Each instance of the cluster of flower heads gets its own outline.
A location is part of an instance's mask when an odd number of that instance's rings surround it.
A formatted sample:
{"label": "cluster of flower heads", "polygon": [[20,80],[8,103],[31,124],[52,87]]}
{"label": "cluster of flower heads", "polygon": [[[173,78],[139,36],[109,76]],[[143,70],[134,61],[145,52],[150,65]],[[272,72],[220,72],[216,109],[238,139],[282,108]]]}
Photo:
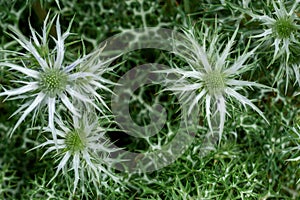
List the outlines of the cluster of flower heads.
{"label": "cluster of flower heads", "polygon": [[[105,137],[106,128],[101,128],[98,121],[100,117],[95,115],[95,111],[99,111],[104,117],[109,109],[99,91],[111,92],[108,85],[112,85],[115,83],[103,78],[103,74],[112,70],[115,66],[109,67],[110,62],[98,60],[101,49],[93,53],[81,57],[69,64],[65,60],[65,40],[70,34],[71,24],[66,31],[62,34],[58,15],[49,21],[49,14],[44,23],[41,35],[30,26],[31,36],[29,40],[15,28],[11,27],[13,33],[12,37],[29,53],[14,52],[23,57],[20,65],[8,62],[1,62],[0,66],[7,67],[16,74],[19,80],[14,82],[24,85],[16,89],[4,90],[0,95],[12,100],[20,99],[24,102],[13,115],[23,112],[13,129],[12,134],[30,113],[34,121],[46,109],[48,126],[42,130],[46,133],[51,133],[52,138],[48,137],[46,141],[35,148],[48,147],[44,155],[53,153],[59,162],[55,175],[52,180],[61,172],[66,175],[72,171],[74,178],[74,193],[80,182],[81,190],[85,191],[85,180],[92,182],[96,189],[100,193],[98,189],[102,178],[102,173],[116,181],[120,179],[106,167],[110,164],[109,154],[117,150],[113,148]],[[248,106],[258,113],[263,119],[267,121],[262,111],[255,105],[244,94],[247,88],[270,88],[259,83],[241,80],[241,75],[245,72],[254,68],[255,62],[248,63],[260,45],[250,50],[250,43],[246,44],[246,49],[242,52],[232,50],[240,27],[237,27],[230,39],[226,40],[224,36],[218,33],[217,27],[213,28],[202,22],[201,28],[190,27],[182,29],[183,35],[173,40],[173,53],[188,65],[186,66],[178,66],[172,63],[174,67],[168,70],[158,71],[161,73],[174,74],[178,75],[176,79],[165,79],[166,88],[179,94],[181,101],[189,105],[189,115],[193,110],[196,104],[204,105],[204,111],[208,126],[211,133],[218,133],[220,142],[223,133],[229,105],[236,103],[242,104],[245,108]],[[295,11],[300,1],[296,0],[288,12],[282,1],[272,1],[274,12],[270,16],[266,14],[260,15],[248,12],[252,19],[261,21],[267,28],[262,34],[252,36],[256,38],[261,38],[261,41],[271,41],[274,48],[271,64],[279,59],[283,60],[281,68],[277,74],[275,82],[280,79],[284,70],[288,80],[292,71],[300,86],[299,63],[290,58],[295,57],[291,49],[299,43],[297,35],[299,30],[297,23],[298,18]],[[50,30],[56,18],[56,37],[50,37]],[[70,121],[61,119],[60,112],[70,113]],[[51,50],[49,46],[49,41],[53,41],[55,45]],[[237,55],[233,60],[232,56],[233,52]]]}
{"label": "cluster of flower heads", "polygon": [[[105,135],[105,129],[100,126],[98,120],[100,119],[94,115],[95,111],[102,113],[109,109],[98,90],[111,92],[108,86],[113,83],[102,77],[103,74],[112,70],[114,68],[108,66],[109,60],[104,62],[100,60],[98,55],[103,49],[79,58],[70,64],[66,64],[65,57],[66,46],[65,41],[70,34],[71,22],[66,32],[62,33],[58,15],[54,17],[50,22],[48,13],[43,25],[42,34],[40,34],[30,26],[31,38],[28,39],[17,29],[11,26],[12,36],[28,53],[24,53],[14,52],[22,57],[21,64],[16,64],[8,62],[1,62],[0,66],[8,67],[10,71],[15,72],[18,80],[13,82],[23,85],[16,89],[4,90],[0,96],[5,96],[10,100],[14,100],[18,99],[22,101],[22,105],[12,115],[23,113],[11,131],[11,135],[30,113],[34,122],[37,117],[42,117],[47,116],[48,126],[44,128],[45,132],[50,132],[53,137],[37,147],[51,146],[46,150],[45,155],[51,152],[60,160],[56,173],[52,180],[57,176],[60,171],[67,175],[71,170],[74,174],[74,193],[80,179],[81,181],[81,191],[85,191],[84,177],[89,177],[89,182],[93,183],[97,192],[100,187],[99,183],[104,179],[101,176],[101,171],[110,176],[113,180],[118,181],[117,176],[110,172],[107,168],[109,155],[115,149],[110,147]],[[65,112],[71,114],[73,121],[66,124],[60,117],[60,112]],[[56,37],[50,36],[50,30],[54,25],[55,18]],[[55,45],[51,50],[49,43],[53,41]],[[56,129],[57,125],[60,129]]]}

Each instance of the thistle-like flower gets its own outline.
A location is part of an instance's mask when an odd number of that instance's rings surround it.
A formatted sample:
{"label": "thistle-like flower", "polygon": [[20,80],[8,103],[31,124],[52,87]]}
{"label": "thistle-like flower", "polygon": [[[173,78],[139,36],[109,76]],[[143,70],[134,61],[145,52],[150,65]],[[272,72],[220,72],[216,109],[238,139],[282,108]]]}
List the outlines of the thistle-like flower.
{"label": "thistle-like flower", "polygon": [[280,0],[277,1],[273,0],[272,1],[274,12],[269,15],[266,14],[260,15],[250,12],[248,14],[252,16],[253,20],[257,20],[261,22],[266,28],[263,33],[253,36],[253,38],[260,38],[260,41],[264,41],[268,43],[271,43],[274,48],[273,58],[271,64],[277,59],[280,58],[280,68],[276,76],[274,83],[276,82],[285,74],[287,82],[286,83],[286,90],[288,86],[288,81],[292,74],[296,79],[300,86],[300,81],[299,68],[298,63],[295,63],[289,60],[292,56],[297,58],[299,53],[295,53],[298,55],[293,55],[293,49],[298,48],[299,44],[299,33],[300,27],[297,23],[299,19],[295,11],[299,4],[299,0],[294,1],[289,11],[287,11],[284,1]]}
{"label": "thistle-like flower", "polygon": [[244,106],[248,105],[266,120],[261,110],[248,99],[237,91],[245,88],[254,86],[259,87],[267,87],[257,83],[235,79],[240,77],[241,73],[252,67],[244,64],[256,49],[254,49],[248,53],[246,49],[243,54],[239,56],[233,61],[230,60],[231,49],[238,31],[238,27],[226,45],[220,42],[221,38],[217,33],[211,34],[211,27],[203,26],[203,30],[197,32],[194,28],[183,30],[184,36],[179,37],[174,39],[174,54],[179,57],[189,65],[186,67],[176,67],[162,72],[169,74],[177,74],[179,78],[166,80],[167,89],[179,93],[180,97],[182,101],[191,104],[187,113],[191,113],[196,104],[205,104],[206,117],[210,131],[219,133],[219,139],[221,139],[227,112],[226,105],[228,100],[235,100],[239,102]]}
{"label": "thistle-like flower", "polygon": [[[65,33],[61,34],[61,28],[58,16],[56,20],[56,39],[51,37],[56,45],[51,51],[48,44],[50,40],[49,33],[55,18],[48,23],[49,14],[43,24],[42,35],[39,34],[30,26],[32,36],[29,40],[17,30],[11,27],[12,31],[16,34],[11,36],[29,53],[22,55],[22,65],[6,62],[1,62],[0,66],[9,67],[11,71],[16,71],[22,74],[16,82],[25,85],[19,88],[8,90],[4,89],[0,96],[6,96],[12,99],[27,99],[13,115],[23,111],[23,113],[15,125],[11,133],[13,133],[25,118],[32,112],[34,113],[33,118],[46,105],[48,108],[48,126],[54,130],[54,116],[56,112],[56,107],[60,104],[64,105],[74,116],[81,116],[74,102],[79,102],[84,105],[92,106],[101,111],[103,110],[102,106],[107,107],[101,95],[97,93],[97,89],[110,91],[105,83],[112,83],[101,76],[104,72],[111,69],[105,66],[106,62],[100,62],[97,57],[99,52],[92,53],[76,60],[69,65],[64,62],[65,52],[65,40],[70,34],[71,23]],[[53,131],[53,139],[57,138],[55,132]],[[95,101],[101,102],[96,105]]]}
{"label": "thistle-like flower", "polygon": [[[67,177],[73,177],[73,194],[78,187],[79,180],[80,182],[80,188],[83,193],[86,192],[85,186],[87,182],[91,183],[96,187],[94,188],[99,194],[100,182],[105,186],[105,182],[108,177],[117,182],[120,182],[120,178],[110,170],[109,166],[112,160],[109,156],[112,152],[119,150],[115,146],[112,147],[110,141],[105,137],[106,129],[99,125],[97,116],[92,113],[88,113],[84,112],[81,117],[73,116],[73,122],[69,123],[67,122],[63,123],[61,119],[57,118],[55,120],[59,128],[55,130],[58,136],[57,141],[50,139],[34,148],[35,149],[43,147],[48,148],[43,155],[43,157],[48,154],[53,154],[56,161],[59,161],[55,175],[50,181],[51,182],[57,177],[59,173],[63,173]],[[52,130],[48,128],[44,128],[46,132],[51,132]]]}
{"label": "thistle-like flower", "polygon": [[297,24],[298,17],[295,11],[299,2],[298,0],[294,2],[292,7],[289,12],[287,10],[282,0],[276,2],[273,0],[272,4],[275,11],[272,16],[265,15],[259,15],[252,13],[250,13],[254,20],[258,20],[262,22],[267,28],[263,33],[253,36],[257,38],[262,38],[262,40],[272,40],[273,42],[272,46],[274,46],[274,51],[273,60],[275,60],[279,54],[280,55],[285,52],[286,55],[289,59],[290,53],[289,46],[293,43],[298,43],[296,38],[297,32],[300,28]]}

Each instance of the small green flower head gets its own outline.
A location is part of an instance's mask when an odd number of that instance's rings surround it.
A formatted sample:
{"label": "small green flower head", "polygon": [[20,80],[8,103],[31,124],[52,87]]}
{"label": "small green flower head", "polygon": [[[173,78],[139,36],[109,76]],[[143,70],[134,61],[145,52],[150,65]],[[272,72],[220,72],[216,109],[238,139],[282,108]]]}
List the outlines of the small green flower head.
{"label": "small green flower head", "polygon": [[222,94],[225,87],[225,82],[224,77],[221,72],[216,71],[212,71],[208,73],[207,73],[205,77],[204,78],[204,84],[207,89],[207,90],[211,95],[218,94]]}
{"label": "small green flower head", "polygon": [[285,38],[289,38],[297,29],[294,24],[293,20],[288,17],[283,18],[279,19],[274,23],[274,32],[278,37],[283,39]]}
{"label": "small green flower head", "polygon": [[71,152],[73,154],[80,151],[84,150],[87,146],[86,133],[81,129],[76,129],[73,131],[71,131],[66,134],[65,142],[66,146],[66,150]]}
{"label": "small green flower head", "polygon": [[68,79],[67,74],[65,74],[62,70],[56,69],[49,69],[40,74],[40,86],[43,92],[50,96],[50,97],[54,97],[56,96],[65,90],[67,85]]}

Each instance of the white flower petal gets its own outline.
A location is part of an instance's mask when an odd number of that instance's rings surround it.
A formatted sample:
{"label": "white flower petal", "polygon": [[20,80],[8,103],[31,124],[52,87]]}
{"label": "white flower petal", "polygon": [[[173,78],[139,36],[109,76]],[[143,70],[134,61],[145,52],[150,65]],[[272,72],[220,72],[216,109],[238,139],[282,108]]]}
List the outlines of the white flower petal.
{"label": "white flower petal", "polygon": [[65,126],[61,120],[62,119],[55,118],[55,123],[59,125],[59,127],[63,130],[61,131],[57,130],[57,133],[62,135],[61,136],[61,137],[65,137],[65,133],[71,132],[70,131],[70,129],[66,126]]}
{"label": "white flower petal", "polygon": [[63,167],[65,167],[66,164],[71,156],[71,154],[68,150],[60,162],[58,166],[55,174],[49,182],[50,183],[54,180]]}
{"label": "white flower petal", "polygon": [[101,112],[103,112],[93,101],[93,100],[87,97],[87,96],[80,93],[70,88],[67,88],[66,91],[74,98],[82,102],[87,103],[91,105],[96,109]]}
{"label": "white flower petal", "polygon": [[83,157],[89,166],[96,172],[97,172],[97,170],[94,164],[92,163],[91,158],[89,154],[85,149],[82,153],[83,155]]}
{"label": "white flower petal", "polygon": [[19,44],[33,55],[38,62],[42,69],[44,70],[49,67],[48,66],[47,62],[44,60],[36,49],[31,42],[30,42],[24,37],[22,33],[21,33],[16,29],[14,27],[10,26],[9,28],[19,37],[19,39],[14,36],[12,36]]}
{"label": "white flower petal", "polygon": [[201,83],[195,83],[193,84],[188,84],[181,86],[177,86],[169,88],[168,89],[168,90],[175,91],[187,91],[196,90],[202,87],[204,85]]}
{"label": "white flower petal", "polygon": [[109,89],[109,88],[102,84],[93,80],[89,82],[91,83],[89,84],[96,86],[97,88],[102,89],[111,93],[112,93],[114,92]]}
{"label": "white flower petal", "polygon": [[264,30],[264,32],[260,34],[252,36],[250,37],[255,38],[262,38],[272,34],[273,33],[273,29],[271,27],[270,29]]}
{"label": "white flower petal", "polygon": [[48,124],[50,129],[51,129],[53,139],[56,143],[57,139],[57,135],[56,130],[54,124],[55,107],[55,103],[56,99],[55,97],[53,98],[49,97],[51,98],[48,98]]}
{"label": "white flower petal", "polygon": [[203,65],[204,68],[206,72],[208,72],[212,70],[211,66],[208,61],[207,55],[206,54],[200,46],[198,49],[197,47],[198,53],[199,54],[197,54],[200,60]]}
{"label": "white flower petal", "polygon": [[253,82],[246,81],[240,80],[239,80],[230,79],[226,81],[226,84],[232,86],[237,86],[242,87],[244,86],[251,87],[253,86],[261,88],[266,88],[270,89],[272,88],[265,85]]}
{"label": "white flower petal", "polygon": [[250,56],[255,52],[258,47],[255,48],[251,51],[247,53],[245,53],[236,60],[232,66],[225,70],[224,71],[225,74],[229,75],[233,74],[237,74],[237,72],[241,67],[242,69],[243,65]]}
{"label": "white flower petal", "polygon": [[206,95],[206,104],[205,102],[206,106],[206,116],[210,131],[213,132],[213,130],[211,120],[211,113],[210,109],[211,105],[211,97],[210,95]]}
{"label": "white flower petal", "polygon": [[69,76],[70,81],[77,80],[75,79],[83,78],[94,77],[95,75],[91,73],[87,72],[79,72],[69,75]]}
{"label": "white flower petal", "polygon": [[11,133],[12,134],[21,123],[31,111],[37,107],[43,100],[45,96],[45,94],[41,93],[40,92],[32,103],[24,112],[15,125]]}
{"label": "white flower petal", "polygon": [[288,14],[288,16],[291,16],[295,14],[295,11],[299,3],[299,0],[295,0],[295,1],[291,9]]}
{"label": "white flower petal", "polygon": [[299,156],[295,158],[288,159],[285,161],[296,161],[300,160],[300,156]]}
{"label": "white flower petal", "polygon": [[[42,143],[43,144],[40,144],[27,151],[27,152],[31,151],[35,149],[42,148],[50,144],[54,144],[54,141],[52,140],[48,140],[47,138],[47,141]],[[42,159],[44,156],[41,157],[41,158]],[[44,155],[46,155],[45,152]]]}
{"label": "white flower petal", "polygon": [[53,130],[55,129],[54,125],[54,121],[55,107],[55,99],[56,101],[55,97],[51,98],[52,97],[48,98],[48,121],[50,129]]}
{"label": "white flower petal", "polygon": [[33,39],[36,46],[40,47],[41,46],[39,40],[37,39],[35,30],[32,28],[30,21],[29,22],[29,26],[32,36]]}
{"label": "white flower petal", "polygon": [[268,123],[269,123],[268,121],[263,114],[261,110],[257,107],[248,99],[244,96],[238,93],[230,88],[226,88],[225,90],[226,94],[227,94],[233,97],[238,101],[241,102],[244,106],[247,105],[249,106],[254,110]]}
{"label": "white flower petal", "polygon": [[79,180],[79,167],[80,163],[79,152],[75,153],[75,154],[73,158],[73,166],[74,174],[75,176],[73,193],[75,193],[75,191],[77,187]]}
{"label": "white flower petal", "polygon": [[[42,160],[47,154],[48,154],[53,151],[57,151],[58,150],[63,149],[67,146],[66,145],[60,144],[58,143],[62,143],[61,140],[58,140],[56,141],[57,145],[49,147],[47,149],[43,154],[41,157]],[[55,144],[53,140],[51,144]]]}
{"label": "white flower petal", "polygon": [[[100,102],[107,110],[111,110],[110,109],[107,105],[105,101],[103,99],[96,91],[94,88],[88,85],[85,85],[83,89],[87,89],[84,91],[86,91],[90,94],[94,95],[95,98],[96,96],[96,101]],[[108,90],[110,91],[109,88]]]}
{"label": "white flower petal", "polygon": [[280,8],[278,8],[276,3],[275,1],[272,1],[274,9],[275,9],[275,13],[278,18],[282,18],[286,16],[287,16],[288,13],[287,12],[284,6],[283,5],[282,1],[280,0],[278,1],[277,1],[279,4]]}
{"label": "white flower petal", "polygon": [[71,71],[78,65],[86,59],[86,57],[83,58],[79,59],[78,59],[66,67],[65,66],[64,71],[68,73],[69,72]]}
{"label": "white flower petal", "polygon": [[56,42],[56,47],[57,53],[55,62],[54,67],[55,68],[59,69],[60,68],[61,68],[64,57],[64,40],[61,36],[61,29],[59,21],[59,17],[58,15],[56,22],[56,26],[57,40],[55,40]]}
{"label": "white flower petal", "polygon": [[63,103],[67,108],[67,109],[75,115],[77,116],[81,116],[80,115],[77,111],[77,110],[71,102],[70,102],[68,98],[65,94],[63,94],[59,95],[59,96]]}
{"label": "white flower petal", "polygon": [[34,70],[29,69],[25,67],[23,67],[10,63],[4,62],[0,62],[0,66],[5,66],[10,67],[10,68],[18,71],[28,76],[38,79],[39,77],[39,72],[38,72]]}
{"label": "white flower petal", "polygon": [[39,87],[37,82],[31,82],[33,83],[28,83],[28,84],[19,88],[10,90],[5,90],[4,92],[0,93],[0,96],[13,96],[23,94],[27,92],[33,91],[37,89],[39,88],[37,87]]}
{"label": "white flower petal", "polygon": [[19,114],[21,112],[32,103],[32,101],[28,101],[24,103],[10,116],[10,118],[16,115],[17,114]]}
{"label": "white flower petal", "polygon": [[194,107],[206,93],[206,92],[207,91],[203,90],[198,94],[197,95],[194,99],[190,105],[188,112],[189,116],[190,115]]}
{"label": "white flower petal", "polygon": [[225,119],[226,113],[226,107],[225,100],[223,96],[220,96],[217,100],[217,110],[219,111],[220,115],[219,132],[219,143],[221,142],[223,130],[224,130]]}
{"label": "white flower petal", "polygon": [[238,31],[238,26],[235,31],[230,40],[227,44],[220,57],[219,56],[215,65],[216,69],[216,70],[220,71],[224,65],[225,63],[226,58],[229,56],[231,48],[234,43],[234,40],[236,36]]}
{"label": "white flower petal", "polygon": [[290,51],[289,52],[290,39],[286,39],[286,38],[282,40],[283,42],[283,49],[285,50],[287,58],[286,56],[286,62],[288,62],[289,61]]}
{"label": "white flower petal", "polygon": [[266,15],[258,16],[260,15],[251,14],[252,16],[253,17],[263,22],[268,25],[271,25],[275,23],[276,21],[276,20]]}
{"label": "white flower petal", "polygon": [[279,51],[279,46],[282,40],[283,39],[276,38],[273,45],[275,46],[275,50],[273,58],[273,62],[275,60]]}
{"label": "white flower petal", "polygon": [[299,70],[300,72],[299,68],[300,69],[298,65],[294,64],[293,67],[292,65],[296,79],[297,83],[298,82],[300,88],[300,74]]}

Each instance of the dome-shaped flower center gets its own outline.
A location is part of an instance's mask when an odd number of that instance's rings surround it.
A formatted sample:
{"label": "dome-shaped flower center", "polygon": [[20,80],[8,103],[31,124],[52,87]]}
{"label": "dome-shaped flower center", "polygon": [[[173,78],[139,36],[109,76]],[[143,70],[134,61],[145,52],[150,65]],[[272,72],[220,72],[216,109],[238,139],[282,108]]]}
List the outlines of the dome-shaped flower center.
{"label": "dome-shaped flower center", "polygon": [[224,76],[219,72],[213,71],[209,73],[208,73],[204,79],[204,83],[206,88],[210,94],[218,94],[222,93],[225,87]]}
{"label": "dome-shaped flower center", "polygon": [[42,72],[40,76],[40,84],[41,88],[43,91],[44,92],[50,96],[53,97],[65,90],[67,83],[67,75],[62,71],[58,69],[49,69],[49,70]]}
{"label": "dome-shaped flower center", "polygon": [[86,146],[86,138],[84,132],[82,130],[78,129],[70,132],[66,134],[65,143],[67,151],[71,151],[69,152],[74,153],[83,150]]}
{"label": "dome-shaped flower center", "polygon": [[296,28],[293,22],[290,18],[280,18],[282,19],[278,19],[275,23],[274,29],[276,34],[281,38],[289,38],[293,32],[294,32]]}

